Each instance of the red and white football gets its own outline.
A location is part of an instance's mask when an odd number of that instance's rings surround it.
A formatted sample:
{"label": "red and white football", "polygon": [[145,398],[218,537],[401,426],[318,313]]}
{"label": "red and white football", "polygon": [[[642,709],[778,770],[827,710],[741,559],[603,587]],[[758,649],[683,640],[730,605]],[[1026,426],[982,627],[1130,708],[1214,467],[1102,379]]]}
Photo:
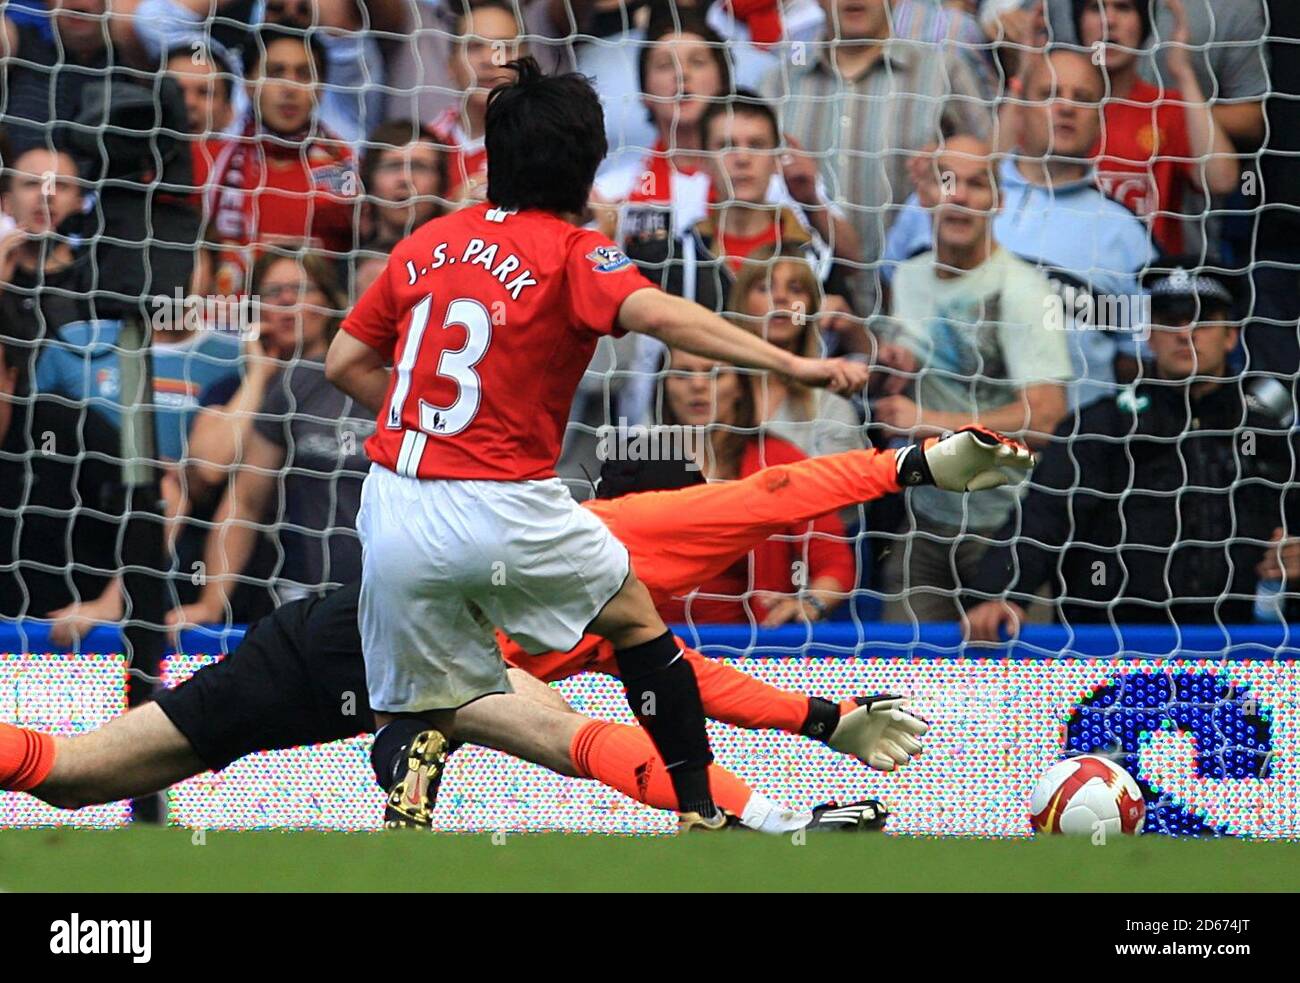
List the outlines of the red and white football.
{"label": "red and white football", "polygon": [[1035,831],[1073,835],[1094,835],[1101,829],[1105,835],[1134,834],[1141,832],[1145,818],[1145,806],[1139,786],[1125,769],[1107,758],[1095,755],[1081,755],[1054,764],[1039,780],[1030,796],[1030,817]]}

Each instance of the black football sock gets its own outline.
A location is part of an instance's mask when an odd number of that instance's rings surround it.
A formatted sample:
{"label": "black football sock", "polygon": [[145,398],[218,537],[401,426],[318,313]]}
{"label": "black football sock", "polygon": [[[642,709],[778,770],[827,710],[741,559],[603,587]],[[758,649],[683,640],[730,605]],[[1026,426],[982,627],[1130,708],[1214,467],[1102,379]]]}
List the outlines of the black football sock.
{"label": "black football sock", "polygon": [[693,670],[678,648],[670,631],[648,642],[614,652],[631,710],[650,736],[666,765],[682,812],[694,812],[706,818],[715,816],[717,811],[709,789],[707,767],[713,760],[705,727],[705,718],[697,681]]}
{"label": "black football sock", "polygon": [[801,735],[825,742],[829,740],[839,723],[841,716],[839,704],[817,697],[809,697],[809,706],[807,716],[799,731]]}
{"label": "black football sock", "polygon": [[403,716],[395,719],[378,731],[373,742],[370,758],[377,782],[385,791],[392,788],[401,761],[414,738],[424,731],[433,729],[429,722],[413,716]]}

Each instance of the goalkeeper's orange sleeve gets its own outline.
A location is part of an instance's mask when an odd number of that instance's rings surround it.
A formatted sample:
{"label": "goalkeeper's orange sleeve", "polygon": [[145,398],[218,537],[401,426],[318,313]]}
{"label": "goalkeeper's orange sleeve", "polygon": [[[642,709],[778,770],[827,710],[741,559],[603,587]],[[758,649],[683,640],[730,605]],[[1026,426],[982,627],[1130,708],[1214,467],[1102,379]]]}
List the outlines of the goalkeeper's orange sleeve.
{"label": "goalkeeper's orange sleeve", "polygon": [[687,592],[718,575],[768,537],[787,530],[789,526],[900,490],[894,451],[872,450],[846,452],[769,467],[736,481],[697,485],[682,489],[633,494],[610,500],[592,500],[585,503],[629,549],[634,569],[657,603]]}
{"label": "goalkeeper's orange sleeve", "polygon": [[46,734],[0,722],[0,790],[28,791],[43,783],[53,768],[55,753],[54,739]]}
{"label": "goalkeeper's orange sleeve", "polygon": [[809,714],[809,697],[772,686],[727,665],[705,657],[692,649],[686,647],[683,652],[695,672],[703,708],[708,718],[751,730],[768,729],[780,730],[793,734],[799,734]]}

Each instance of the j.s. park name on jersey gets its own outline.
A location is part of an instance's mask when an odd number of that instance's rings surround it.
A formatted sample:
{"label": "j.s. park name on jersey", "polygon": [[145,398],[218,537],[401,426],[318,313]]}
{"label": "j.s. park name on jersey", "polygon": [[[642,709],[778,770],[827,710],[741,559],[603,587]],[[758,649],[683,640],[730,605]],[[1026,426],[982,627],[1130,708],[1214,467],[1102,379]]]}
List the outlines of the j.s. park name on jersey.
{"label": "j.s. park name on jersey", "polygon": [[415,285],[420,278],[444,267],[459,264],[480,265],[500,282],[513,300],[517,300],[526,288],[538,285],[530,269],[520,269],[522,262],[514,253],[507,253],[498,257],[498,243],[488,243],[483,238],[469,238],[459,253],[446,242],[438,243],[432,250],[429,265],[417,266],[415,260],[407,260],[406,266],[410,285]]}

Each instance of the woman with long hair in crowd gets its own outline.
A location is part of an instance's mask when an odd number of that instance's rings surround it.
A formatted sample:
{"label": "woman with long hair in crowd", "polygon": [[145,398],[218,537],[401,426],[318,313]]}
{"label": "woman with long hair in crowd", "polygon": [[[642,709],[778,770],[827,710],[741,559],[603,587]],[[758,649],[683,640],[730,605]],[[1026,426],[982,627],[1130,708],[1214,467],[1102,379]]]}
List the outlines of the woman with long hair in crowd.
{"label": "woman with long hair in crowd", "polygon": [[[728,305],[733,321],[778,346],[795,354],[822,357],[823,345],[818,323],[822,294],[819,279],[802,252],[794,247],[768,247],[757,250],[744,261],[731,289]],[[860,416],[851,402],[844,397],[807,387],[791,379],[768,373],[756,379],[756,416],[767,433],[789,442],[811,457],[865,447]]]}

